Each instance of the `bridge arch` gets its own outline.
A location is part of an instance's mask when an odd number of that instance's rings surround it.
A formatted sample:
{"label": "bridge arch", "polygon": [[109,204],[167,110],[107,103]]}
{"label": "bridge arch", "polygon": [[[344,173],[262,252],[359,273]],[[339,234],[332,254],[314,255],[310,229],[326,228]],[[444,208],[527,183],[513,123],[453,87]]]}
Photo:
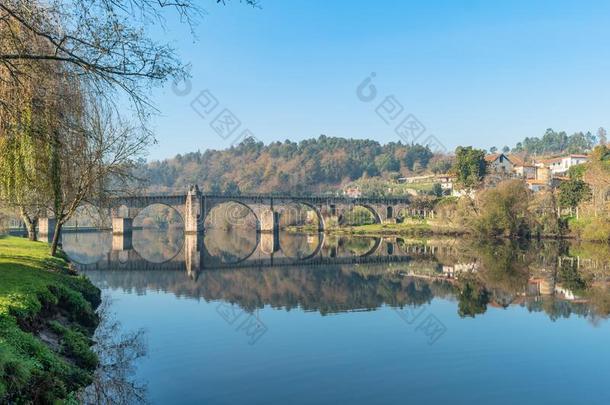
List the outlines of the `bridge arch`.
{"label": "bridge arch", "polygon": [[382,243],[382,238],[380,237],[376,237],[375,236],[373,245],[371,249],[362,255],[360,256],[363,257],[367,257],[377,252]]}
{"label": "bridge arch", "polygon": [[316,247],[313,252],[309,255],[298,260],[302,262],[310,260],[318,256],[322,250],[324,246],[326,236],[324,232],[319,232],[318,235],[318,239],[319,241]]}
{"label": "bridge arch", "polygon": [[339,222],[344,224],[347,223],[356,225],[357,224],[362,224],[363,220],[357,212],[356,208],[361,208],[366,210],[371,216],[375,224],[376,223],[381,223],[382,221],[381,216],[375,207],[371,205],[364,203],[355,203],[348,206],[342,207],[338,216]]}
{"label": "bridge arch", "polygon": [[[251,249],[250,248],[242,254],[225,250],[220,246],[215,246],[213,242],[215,240],[217,244],[221,235],[236,237],[243,237],[244,235],[228,232],[224,232],[217,228],[215,231],[204,233],[202,246],[204,262],[211,263],[215,262],[222,265],[236,265],[246,261],[256,254],[261,245],[261,234],[258,232],[254,233],[254,238]],[[233,256],[236,260],[226,260],[224,256]],[[216,250],[219,254],[212,254],[211,252]],[[249,235],[250,238],[253,235]]]}
{"label": "bridge arch", "polygon": [[136,223],[136,219],[141,219],[143,214],[148,210],[150,210],[156,207],[165,207],[171,209],[178,216],[183,228],[185,224],[184,212],[180,209],[173,205],[161,202],[153,202],[149,204],[137,209],[137,213],[131,218],[134,220],[134,224]]}
{"label": "bridge arch", "polygon": [[117,203],[117,204],[110,207],[110,211],[112,219],[113,218],[129,218],[131,213],[129,205],[125,203]]}
{"label": "bridge arch", "polygon": [[[211,225],[212,228],[216,228],[220,225],[221,228],[226,225],[235,226],[245,225],[247,215],[243,215],[239,212],[239,208],[245,208],[248,212],[248,213],[253,215],[255,222],[255,226],[257,233],[261,228],[261,210],[254,209],[251,204],[245,203],[236,198],[228,198],[225,200],[219,201],[208,207],[203,214],[202,221],[205,229],[206,222]],[[218,210],[223,206],[227,206],[228,204],[227,210],[221,214]]]}
{"label": "bridge arch", "polygon": [[382,238],[378,237],[362,236],[363,237],[359,237],[344,239],[339,239],[339,246],[344,250],[348,252],[350,256],[359,257],[367,257],[372,255],[378,251],[381,244]]}
{"label": "bridge arch", "polygon": [[[285,201],[281,200],[278,202],[274,200],[274,211],[278,213],[278,224],[280,229],[289,226],[302,226],[310,223],[311,218],[318,223],[315,225],[319,225],[319,214],[316,207],[310,204],[307,204],[300,201],[290,199]],[[314,214],[315,218],[312,218],[310,214]]]}
{"label": "bridge arch", "polygon": [[[140,259],[152,264],[162,264],[174,261],[178,257],[180,256],[184,249],[185,241],[183,231],[177,240],[178,244],[173,244],[174,248],[168,252],[155,249],[152,253],[147,251],[142,245],[144,242],[144,246],[151,245],[141,238],[134,238],[131,249],[126,252],[133,252],[138,255]],[[172,244],[166,243],[161,244],[165,246]],[[158,257],[153,256],[157,252]]]}
{"label": "bridge arch", "polygon": [[[306,261],[318,255],[322,249],[324,242],[325,234],[319,231],[318,233],[298,234],[293,235],[280,233],[280,241],[279,245],[281,251],[285,257],[291,259],[296,263]],[[297,247],[299,244],[303,246],[298,242],[303,241],[304,237],[307,240],[308,250],[301,255],[290,250],[289,246],[294,246],[294,241],[297,241]],[[313,244],[309,244],[310,238],[316,238],[315,245],[312,250],[310,248]],[[288,240],[282,238],[283,235],[284,237],[290,235]],[[293,237],[293,241],[289,240]]]}
{"label": "bridge arch", "polygon": [[318,221],[318,232],[322,232],[326,229],[326,225],[323,217],[319,208],[313,204],[305,201],[294,201],[294,203],[303,205],[308,207],[312,209],[316,216]]}

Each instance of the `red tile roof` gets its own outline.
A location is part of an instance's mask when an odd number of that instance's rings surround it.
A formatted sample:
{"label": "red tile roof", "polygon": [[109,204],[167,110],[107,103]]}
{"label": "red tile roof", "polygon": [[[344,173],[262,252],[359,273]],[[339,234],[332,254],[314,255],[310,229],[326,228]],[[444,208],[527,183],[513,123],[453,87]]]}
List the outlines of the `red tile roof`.
{"label": "red tile roof", "polygon": [[507,155],[507,157],[514,165],[519,166],[527,166],[524,159],[523,158],[519,156],[514,154],[509,154],[511,155]]}

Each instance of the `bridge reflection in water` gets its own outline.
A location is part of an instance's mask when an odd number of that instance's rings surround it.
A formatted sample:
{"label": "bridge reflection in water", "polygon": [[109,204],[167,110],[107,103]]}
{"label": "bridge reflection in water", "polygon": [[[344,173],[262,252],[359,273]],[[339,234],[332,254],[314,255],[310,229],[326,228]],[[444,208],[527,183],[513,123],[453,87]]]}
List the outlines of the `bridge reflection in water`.
{"label": "bridge reflection in water", "polygon": [[392,263],[403,263],[436,252],[441,246],[430,247],[425,245],[407,247],[403,239],[394,237],[383,238],[379,237],[340,238],[330,237],[322,233],[306,234],[294,234],[282,232],[278,235],[259,233],[248,235],[218,231],[211,231],[204,235],[190,234],[178,234],[171,243],[167,241],[165,258],[151,258],[151,252],[145,253],[138,246],[138,238],[146,237],[147,231],[133,231],[135,233],[119,235],[107,233],[98,233],[94,237],[106,240],[96,244],[100,247],[106,245],[107,252],[97,254],[94,260],[81,259],[77,251],[69,251],[79,244],[75,239],[87,237],[83,235],[69,234],[62,235],[72,260],[84,271],[99,270],[182,270],[195,277],[199,272],[209,270],[247,268],[263,268],[277,266],[311,266]]}
{"label": "bridge reflection in water", "polygon": [[[434,298],[449,298],[458,302],[459,316],[474,316],[485,312],[487,306],[502,307],[521,305],[532,311],[544,311],[553,319],[575,315],[586,317],[596,322],[610,314],[610,263],[604,251],[597,260],[595,254],[601,249],[597,246],[571,245],[558,241],[521,246],[506,241],[500,244],[475,244],[469,241],[450,239],[419,241],[400,238],[358,237],[335,237],[319,234],[297,234],[281,233],[275,246],[266,245],[263,235],[244,232],[209,232],[205,238],[191,239],[180,231],[167,232],[134,231],[132,241],[108,233],[64,234],[64,250],[97,285],[144,292],[148,289],[170,291],[180,296],[228,301],[248,310],[270,306],[331,312],[375,309],[385,304],[395,307],[424,305]],[[572,249],[590,257],[569,255]]]}

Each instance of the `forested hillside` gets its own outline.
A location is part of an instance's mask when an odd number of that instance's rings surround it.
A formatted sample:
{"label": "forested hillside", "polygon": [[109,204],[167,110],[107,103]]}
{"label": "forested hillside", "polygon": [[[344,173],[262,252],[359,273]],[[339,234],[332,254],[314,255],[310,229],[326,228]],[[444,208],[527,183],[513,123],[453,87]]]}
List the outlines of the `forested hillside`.
{"label": "forested hillside", "polygon": [[[374,177],[393,178],[427,172],[446,173],[452,165],[452,157],[447,155],[434,155],[429,148],[418,144],[410,145],[394,142],[383,145],[376,141],[322,136],[318,138],[294,142],[288,140],[265,145],[252,139],[247,139],[238,145],[224,150],[206,150],[180,155],[161,161],[155,161],[144,164],[139,168],[139,177],[147,179],[150,190],[161,191],[184,188],[191,184],[197,184],[205,190],[211,192],[261,192],[322,193],[335,190],[341,185],[363,177]],[[549,129],[540,137],[527,137],[511,150],[527,158],[535,156],[553,156],[565,153],[586,153],[600,140],[605,141],[605,131],[601,127],[597,136],[590,133],[577,132],[571,135]],[[489,151],[494,154],[499,148],[493,147]],[[507,152],[512,149],[505,146],[502,151]]]}
{"label": "forested hillside", "polygon": [[374,141],[328,137],[323,135],[318,138],[296,142],[288,141],[272,143],[268,145],[249,139],[230,149],[190,153],[161,161],[154,161],[142,166],[140,176],[149,180],[149,187],[153,190],[180,188],[196,183],[206,191],[215,192],[287,192],[299,193],[310,192],[322,192],[335,189],[339,184],[367,176],[397,176],[429,170],[446,171],[450,165],[442,157],[434,156],[428,148],[420,145],[406,145],[399,143],[390,143],[383,145]]}

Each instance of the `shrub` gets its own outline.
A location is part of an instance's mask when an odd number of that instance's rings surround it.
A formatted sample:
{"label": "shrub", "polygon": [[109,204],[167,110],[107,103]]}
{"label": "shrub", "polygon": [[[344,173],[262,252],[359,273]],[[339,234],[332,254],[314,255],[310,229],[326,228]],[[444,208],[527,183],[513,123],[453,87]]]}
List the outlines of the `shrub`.
{"label": "shrub", "polygon": [[565,232],[565,221],[561,220],[557,215],[557,204],[554,193],[547,191],[542,191],[535,194],[531,200],[529,209],[530,213],[530,223],[531,233],[539,237],[542,236],[558,236]]}
{"label": "shrub", "polygon": [[523,182],[518,180],[509,180],[499,183],[497,187],[483,191],[479,196],[477,203],[478,213],[472,221],[472,226],[476,232],[483,236],[488,236],[497,237],[504,236],[509,237],[529,235],[530,227],[529,228],[530,217],[528,209],[530,198],[530,193]]}
{"label": "shrub", "polygon": [[610,219],[603,217],[595,217],[588,221],[585,225],[582,230],[581,238],[584,240],[606,242],[610,241]]}

